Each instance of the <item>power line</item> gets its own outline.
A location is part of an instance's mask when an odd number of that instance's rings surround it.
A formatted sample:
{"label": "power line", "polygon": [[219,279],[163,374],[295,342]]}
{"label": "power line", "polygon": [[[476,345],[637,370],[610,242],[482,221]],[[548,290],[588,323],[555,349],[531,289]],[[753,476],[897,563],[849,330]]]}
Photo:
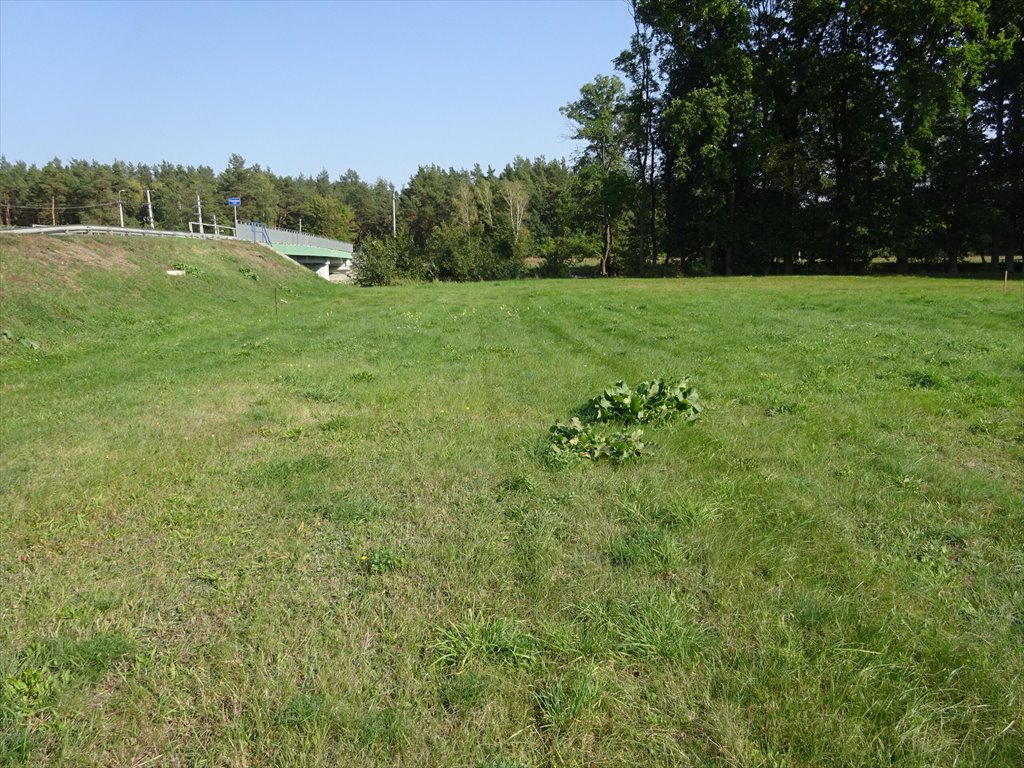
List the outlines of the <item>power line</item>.
{"label": "power line", "polygon": [[[62,211],[69,210],[80,210],[85,209],[110,207],[118,205],[118,201],[110,201],[112,202],[87,205],[69,206],[59,206],[55,208]],[[4,207],[21,210],[50,211],[52,206],[29,206],[9,204],[2,204]]]}

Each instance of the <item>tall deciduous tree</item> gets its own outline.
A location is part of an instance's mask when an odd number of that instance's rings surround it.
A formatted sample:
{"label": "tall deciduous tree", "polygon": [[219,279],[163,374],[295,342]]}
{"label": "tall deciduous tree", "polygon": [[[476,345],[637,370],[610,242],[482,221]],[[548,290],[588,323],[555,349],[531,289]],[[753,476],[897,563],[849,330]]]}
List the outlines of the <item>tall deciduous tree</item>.
{"label": "tall deciduous tree", "polygon": [[987,62],[980,85],[977,110],[985,138],[981,161],[981,170],[984,177],[985,201],[989,215],[985,230],[991,233],[992,267],[1011,269],[1013,256],[1024,253],[1024,0],[1001,0],[991,4],[989,27],[995,49]]}
{"label": "tall deciduous tree", "polygon": [[639,10],[637,0],[631,0],[635,31],[630,40],[630,46],[615,59],[615,67],[623,73],[631,84],[626,100],[624,117],[629,159],[640,184],[636,221],[637,247],[634,271],[641,274],[647,261],[656,264],[658,251],[657,224],[657,181],[660,155],[657,140],[658,101],[660,84],[657,74],[657,60],[654,31]]}
{"label": "tall deciduous tree", "polygon": [[675,0],[671,2],[644,2],[637,5],[638,16],[657,32],[661,71],[665,83],[658,141],[664,156],[664,175],[670,248],[683,259],[701,255],[711,269],[721,262],[726,272],[731,272],[738,234],[737,198],[749,146],[744,140],[748,132],[752,103],[752,64],[743,44],[749,33],[749,13],[740,0]]}
{"label": "tall deciduous tree", "polygon": [[633,189],[632,180],[626,168],[625,155],[626,135],[624,125],[625,103],[625,86],[619,78],[612,76],[599,76],[591,83],[585,84],[580,91],[580,98],[561,108],[561,113],[577,125],[572,138],[586,142],[577,160],[578,187],[582,202],[592,210],[594,219],[600,228],[603,246],[600,261],[600,275],[608,275],[613,252],[615,229],[631,200]]}
{"label": "tall deciduous tree", "polygon": [[524,183],[517,179],[503,179],[500,184],[500,194],[506,205],[514,243],[518,244],[529,198]]}

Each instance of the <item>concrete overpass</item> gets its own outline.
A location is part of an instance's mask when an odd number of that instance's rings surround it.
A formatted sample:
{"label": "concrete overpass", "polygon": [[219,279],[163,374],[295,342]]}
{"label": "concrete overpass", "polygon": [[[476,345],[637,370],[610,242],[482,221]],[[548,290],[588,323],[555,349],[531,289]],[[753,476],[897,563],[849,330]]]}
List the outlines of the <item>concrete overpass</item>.
{"label": "concrete overpass", "polygon": [[347,282],[351,280],[353,246],[349,243],[290,230],[270,227],[258,222],[239,222],[234,238],[268,245],[275,250],[312,270],[325,279],[337,282]]}

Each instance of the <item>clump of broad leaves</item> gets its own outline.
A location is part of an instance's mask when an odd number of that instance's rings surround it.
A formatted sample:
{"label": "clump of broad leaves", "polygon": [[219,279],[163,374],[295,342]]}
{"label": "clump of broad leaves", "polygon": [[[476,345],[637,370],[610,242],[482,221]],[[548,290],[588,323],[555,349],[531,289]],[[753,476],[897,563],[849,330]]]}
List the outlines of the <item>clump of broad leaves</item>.
{"label": "clump of broad leaves", "polygon": [[643,429],[610,431],[598,428],[600,424],[616,423],[626,425],[645,424],[682,416],[689,422],[695,421],[704,408],[698,392],[685,379],[669,385],[663,378],[641,382],[634,390],[621,380],[587,403],[582,411],[585,421],[575,417],[566,424],[557,423],[549,429],[548,461],[552,464],[562,466],[585,460],[609,459],[616,462],[631,460],[650,452],[650,444],[645,442]]}
{"label": "clump of broad leaves", "polygon": [[649,447],[642,441],[643,431],[639,429],[628,432],[624,431],[605,434],[595,429],[595,425],[582,423],[579,418],[573,418],[567,424],[557,423],[549,429],[549,460],[555,464],[572,464],[574,459],[585,459],[590,460],[609,459],[620,461],[637,458],[649,451]]}
{"label": "clump of broad leaves", "polygon": [[703,410],[699,393],[685,379],[671,384],[660,378],[642,382],[632,389],[623,381],[619,381],[589,402],[585,409],[589,421],[598,422],[645,423],[663,420],[673,416],[682,415],[689,421],[694,421]]}

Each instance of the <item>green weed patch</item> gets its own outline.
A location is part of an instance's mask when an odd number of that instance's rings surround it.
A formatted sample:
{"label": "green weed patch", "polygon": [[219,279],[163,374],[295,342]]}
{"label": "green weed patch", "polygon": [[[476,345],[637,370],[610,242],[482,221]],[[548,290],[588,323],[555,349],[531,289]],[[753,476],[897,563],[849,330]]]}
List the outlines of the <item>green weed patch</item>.
{"label": "green weed patch", "polygon": [[685,379],[669,385],[662,379],[641,382],[634,390],[620,380],[587,403],[581,410],[582,418],[574,417],[567,424],[557,423],[549,429],[547,461],[552,466],[567,466],[579,460],[597,461],[603,459],[619,462],[634,460],[650,452],[652,446],[644,441],[644,431],[640,429],[610,431],[599,427],[600,424],[615,423],[629,425],[652,423],[681,415],[689,422],[695,421],[704,408],[698,393]]}
{"label": "green weed patch", "polygon": [[670,385],[663,378],[641,382],[634,390],[621,380],[612,387],[605,390],[587,404],[583,410],[587,422],[618,422],[628,424],[643,424],[682,415],[689,421],[694,421],[704,409],[699,393],[685,379]]}
{"label": "green weed patch", "polygon": [[585,424],[575,417],[566,424],[554,424],[549,431],[549,463],[556,465],[573,463],[573,459],[584,459],[593,461],[608,459],[619,462],[638,458],[651,450],[647,444],[643,442],[643,430],[603,432],[593,424]]}

